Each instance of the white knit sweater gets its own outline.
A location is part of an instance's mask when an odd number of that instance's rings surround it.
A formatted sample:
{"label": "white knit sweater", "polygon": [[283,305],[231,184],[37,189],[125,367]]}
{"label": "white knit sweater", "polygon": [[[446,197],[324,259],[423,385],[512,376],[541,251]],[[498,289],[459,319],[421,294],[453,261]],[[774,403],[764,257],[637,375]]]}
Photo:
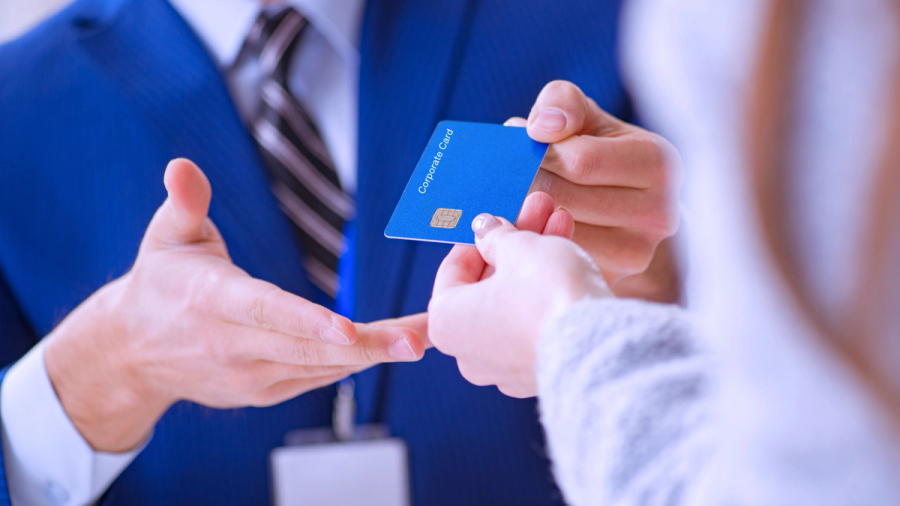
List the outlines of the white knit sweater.
{"label": "white knit sweater", "polygon": [[[601,505],[605,506],[870,505],[900,505],[900,466],[896,457],[897,442],[885,436],[875,409],[862,397],[853,397],[847,388],[830,389],[829,383],[822,383],[821,398],[805,404],[803,412],[763,412],[788,436],[781,440],[730,430],[725,412],[747,413],[758,393],[752,385],[742,392],[747,397],[734,396],[720,385],[730,373],[712,358],[717,355],[705,342],[701,328],[685,310],[675,306],[616,299],[588,300],[579,303],[549,325],[539,345],[538,382],[540,412],[556,477],[567,503],[573,506]],[[791,398],[791,384],[808,375],[818,376],[818,365],[797,360],[791,369],[769,371],[774,379],[784,382],[784,393],[770,392],[774,406]],[[818,423],[825,416],[847,433],[824,433]],[[831,395],[840,401],[841,412],[832,410]],[[859,425],[872,430],[858,434]]]}
{"label": "white knit sweater", "polygon": [[[688,313],[678,308],[623,300],[585,300],[548,327],[540,344],[538,369],[539,401],[558,480],[570,504],[799,505],[841,505],[900,504],[900,441],[865,388],[805,322],[787,293],[763,246],[743,167],[744,100],[767,5],[765,0],[630,0],[624,16],[624,66],[643,122],[672,141],[683,155],[687,176],[684,195],[689,212],[686,242]],[[891,69],[900,52],[900,35],[893,0],[815,0],[800,35],[802,62],[797,69],[801,91],[791,105],[797,133],[787,185],[793,196],[789,225],[796,250],[802,253],[801,273],[819,306],[838,319],[849,305],[872,171],[883,145],[887,94],[892,91]],[[897,310],[892,335],[880,353],[900,384],[900,314]],[[900,265],[899,261],[884,272],[899,290],[884,299],[900,309]]]}
{"label": "white knit sweater", "polygon": [[556,476],[567,500],[571,505],[656,504],[679,504],[708,459],[713,443],[710,436],[710,396],[712,365],[685,312],[677,307],[616,299],[603,301],[584,300],[552,325],[540,345],[538,370],[541,419],[546,429]]}

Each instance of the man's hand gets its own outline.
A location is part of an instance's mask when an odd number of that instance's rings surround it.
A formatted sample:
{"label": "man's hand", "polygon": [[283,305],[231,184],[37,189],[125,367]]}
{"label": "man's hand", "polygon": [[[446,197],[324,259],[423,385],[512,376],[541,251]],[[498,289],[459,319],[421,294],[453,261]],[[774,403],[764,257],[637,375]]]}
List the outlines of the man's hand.
{"label": "man's hand", "polygon": [[188,160],[174,160],[166,170],[165,183],[169,195],[149,225],[134,266],[127,274],[103,287],[83,303],[48,336],[45,361],[50,379],[69,418],[94,449],[111,452],[125,451],[139,444],[170,405],[181,398],[216,408],[273,405],[381,362],[419,360],[424,354],[423,340],[414,329],[424,328],[425,316],[412,317],[387,324],[356,325],[324,308],[250,276],[232,263],[221,235],[207,215],[211,194],[210,184],[201,170]]}
{"label": "man's hand", "polygon": [[526,120],[522,118],[510,118],[507,125],[526,126],[532,139],[551,144],[531,190],[549,193],[558,205],[570,211],[576,220],[574,240],[592,255],[613,291],[622,296],[634,296],[673,301],[678,295],[678,279],[667,240],[660,255],[656,254],[661,242],[675,234],[679,220],[677,193],[683,178],[680,158],[673,146],[660,136],[621,121],[604,111],[575,85],[565,81],[554,81],[544,87]]}

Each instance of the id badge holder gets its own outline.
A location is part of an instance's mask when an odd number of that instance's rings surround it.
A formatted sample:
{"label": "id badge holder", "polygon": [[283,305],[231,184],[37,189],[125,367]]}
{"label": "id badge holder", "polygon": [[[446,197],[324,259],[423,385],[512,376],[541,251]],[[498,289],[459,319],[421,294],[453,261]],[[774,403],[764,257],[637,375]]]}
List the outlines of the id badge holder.
{"label": "id badge holder", "polygon": [[402,439],[389,436],[387,428],[381,425],[355,426],[355,404],[353,379],[349,378],[341,382],[334,402],[333,427],[292,431],[285,436],[285,446],[274,449],[270,457],[274,504],[278,506],[410,506],[408,455],[406,445]]}

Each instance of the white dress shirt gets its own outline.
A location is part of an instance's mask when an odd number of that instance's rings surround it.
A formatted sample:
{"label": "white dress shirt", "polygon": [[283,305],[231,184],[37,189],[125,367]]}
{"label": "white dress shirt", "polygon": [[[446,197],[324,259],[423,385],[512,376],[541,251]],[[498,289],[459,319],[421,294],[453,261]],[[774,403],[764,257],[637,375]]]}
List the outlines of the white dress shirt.
{"label": "white dress shirt", "polygon": [[[35,505],[81,505],[94,503],[146,445],[122,454],[95,452],[74,427],[57,398],[44,364],[44,345],[38,344],[9,370],[0,387],[0,433],[11,501],[14,506]],[[351,194],[356,191],[359,45],[364,0],[290,0],[290,4],[308,19],[311,25],[302,36],[290,66],[289,87],[318,126],[333,159],[343,187]],[[239,113],[246,124],[253,122],[258,108],[260,74],[254,62],[236,61],[246,35],[262,8],[262,3],[252,0],[169,0],[194,30],[223,72]]]}

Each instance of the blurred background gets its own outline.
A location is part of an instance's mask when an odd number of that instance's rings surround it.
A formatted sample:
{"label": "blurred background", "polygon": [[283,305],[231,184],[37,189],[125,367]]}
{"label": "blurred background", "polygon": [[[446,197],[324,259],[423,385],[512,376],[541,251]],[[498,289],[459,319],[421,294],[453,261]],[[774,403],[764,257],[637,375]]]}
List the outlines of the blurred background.
{"label": "blurred background", "polygon": [[46,17],[56,12],[72,0],[0,0],[0,44],[23,33]]}

